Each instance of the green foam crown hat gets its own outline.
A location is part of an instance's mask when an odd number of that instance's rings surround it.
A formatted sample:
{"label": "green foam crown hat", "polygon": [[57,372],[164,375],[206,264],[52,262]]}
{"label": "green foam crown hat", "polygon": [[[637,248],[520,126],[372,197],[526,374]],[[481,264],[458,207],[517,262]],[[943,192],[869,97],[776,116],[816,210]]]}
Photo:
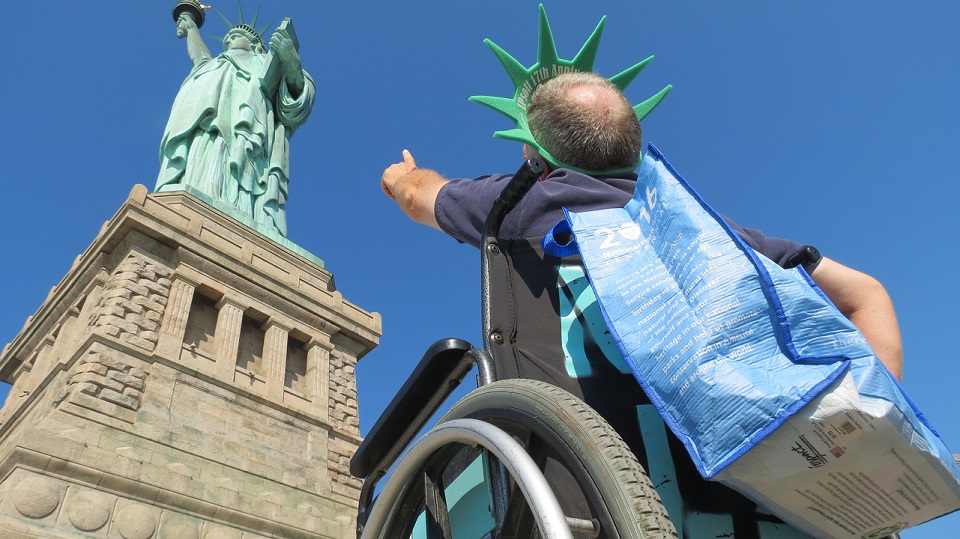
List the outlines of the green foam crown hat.
{"label": "green foam crown hat", "polygon": [[[639,163],[626,169],[599,171],[586,170],[563,163],[555,158],[536,141],[530,131],[527,119],[527,110],[531,96],[538,86],[561,74],[575,72],[592,72],[605,22],[606,16],[601,19],[596,28],[572,61],[559,58],[554,38],[542,3],[539,7],[539,31],[538,60],[530,68],[525,67],[508,53],[488,39],[484,41],[491,49],[503,65],[515,87],[513,98],[486,96],[472,96],[470,100],[487,106],[507,116],[516,122],[517,128],[493,133],[495,137],[523,142],[536,149],[539,154],[556,166],[591,174],[606,174],[632,171]],[[623,92],[627,87],[654,57],[650,56],[635,65],[608,79]],[[633,108],[638,119],[642,121],[662,100],[673,86],[668,85],[659,92]]]}

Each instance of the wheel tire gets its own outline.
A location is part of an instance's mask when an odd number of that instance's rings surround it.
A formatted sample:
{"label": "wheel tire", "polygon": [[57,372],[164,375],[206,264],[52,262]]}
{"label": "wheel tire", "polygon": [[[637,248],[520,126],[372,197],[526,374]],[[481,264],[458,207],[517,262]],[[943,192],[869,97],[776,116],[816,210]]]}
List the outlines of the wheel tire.
{"label": "wheel tire", "polygon": [[573,475],[591,508],[592,517],[600,521],[603,537],[610,539],[628,539],[677,538],[676,531],[648,476],[631,451],[609,424],[584,402],[556,386],[535,380],[512,379],[494,382],[473,391],[452,407],[440,421],[458,418],[471,418],[485,420],[507,430],[520,428],[540,438],[554,450],[565,468]]}

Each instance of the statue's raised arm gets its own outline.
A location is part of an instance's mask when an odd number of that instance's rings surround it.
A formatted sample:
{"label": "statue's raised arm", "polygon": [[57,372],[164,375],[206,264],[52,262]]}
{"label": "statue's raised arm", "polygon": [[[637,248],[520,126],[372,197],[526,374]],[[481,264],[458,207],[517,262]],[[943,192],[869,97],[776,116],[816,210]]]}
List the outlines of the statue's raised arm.
{"label": "statue's raised arm", "polygon": [[231,25],[223,41],[224,52],[213,58],[198,31],[202,24],[204,7],[196,0],[179,0],[174,10],[178,36],[187,40],[188,53],[194,65],[175,99],[160,148],[161,167],[155,191],[186,190],[217,207],[248,221],[256,229],[268,235],[286,237],[285,207],[289,180],[289,140],[295,130],[305,123],[311,111],[315,97],[315,83],[302,67],[298,42],[291,20],[285,19],[271,37],[269,51],[261,36],[263,30],[255,30],[256,18],[247,25],[241,16],[239,24]]}
{"label": "statue's raised arm", "polygon": [[178,38],[186,39],[188,54],[191,60],[195,65],[204,60],[211,58],[211,54],[199,33],[199,29],[203,24],[205,18],[204,9],[210,8],[195,0],[181,0],[175,5],[173,13],[177,25],[176,34]]}
{"label": "statue's raised arm", "polygon": [[177,26],[177,36],[182,39],[186,39],[188,54],[191,60],[195,65],[204,60],[211,58],[211,53],[200,36],[198,27],[192,14],[183,11],[178,19]]}

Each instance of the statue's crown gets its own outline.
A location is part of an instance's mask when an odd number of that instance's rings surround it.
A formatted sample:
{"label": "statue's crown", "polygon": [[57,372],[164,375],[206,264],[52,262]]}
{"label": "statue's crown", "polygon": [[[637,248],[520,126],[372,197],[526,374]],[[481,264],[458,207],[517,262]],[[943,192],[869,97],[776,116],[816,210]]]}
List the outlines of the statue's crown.
{"label": "statue's crown", "polygon": [[253,26],[246,24],[242,23],[233,26],[232,30],[239,30],[243,31],[247,33],[256,39],[261,45],[265,47],[265,44],[262,38],[260,33]]}
{"label": "statue's crown", "polygon": [[[529,145],[537,150],[547,160],[558,166],[588,173],[607,173],[632,171],[639,163],[627,170],[599,171],[589,171],[565,164],[556,159],[533,138],[527,119],[527,110],[531,96],[538,86],[560,74],[572,72],[592,72],[606,18],[602,18],[594,31],[572,61],[559,58],[553,35],[542,3],[539,7],[539,34],[538,61],[528,68],[490,40],[484,40],[500,61],[514,84],[515,90],[513,97],[474,96],[469,99],[487,106],[511,118],[517,124],[515,129],[494,132],[495,137],[519,141]],[[654,57],[650,56],[635,65],[608,79],[613,84],[623,91]],[[642,121],[661,101],[673,86],[668,85],[659,92],[641,103],[632,107],[638,119]]]}
{"label": "statue's crown", "polygon": [[265,51],[266,45],[261,35],[273,24],[273,20],[259,30],[255,29],[259,15],[259,6],[252,20],[249,24],[245,22],[242,9],[242,4],[239,7],[239,20],[237,24],[232,23],[222,13],[218,12],[224,22],[231,31],[238,30],[245,32],[256,40]]}

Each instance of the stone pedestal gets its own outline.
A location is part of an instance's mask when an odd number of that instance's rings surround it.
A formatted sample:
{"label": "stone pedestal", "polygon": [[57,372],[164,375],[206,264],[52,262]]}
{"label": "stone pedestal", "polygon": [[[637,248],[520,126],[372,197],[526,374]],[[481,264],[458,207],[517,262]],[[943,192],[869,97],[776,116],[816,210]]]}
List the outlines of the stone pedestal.
{"label": "stone pedestal", "polygon": [[382,320],[344,300],[319,260],[300,250],[282,247],[182,192],[151,194],[139,185],[0,356],[0,378],[14,385],[0,416],[0,528],[2,537],[199,538],[312,537],[353,538],[360,483],[348,474],[348,460],[359,443],[355,363],[378,343]]}

